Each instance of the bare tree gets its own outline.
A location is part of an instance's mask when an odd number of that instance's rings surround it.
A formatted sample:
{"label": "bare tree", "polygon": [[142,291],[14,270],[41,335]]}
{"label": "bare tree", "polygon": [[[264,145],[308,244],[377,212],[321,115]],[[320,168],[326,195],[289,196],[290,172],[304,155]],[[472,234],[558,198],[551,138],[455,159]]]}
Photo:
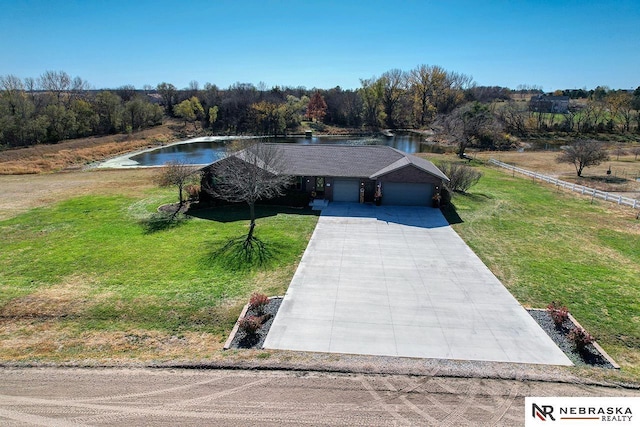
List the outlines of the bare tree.
{"label": "bare tree", "polygon": [[594,140],[577,140],[571,145],[565,148],[564,151],[555,159],[559,163],[568,163],[573,164],[577,173],[580,178],[585,167],[595,166],[609,159],[609,157],[602,143]]}
{"label": "bare tree", "polygon": [[159,172],[156,177],[157,184],[163,187],[167,187],[176,186],[179,194],[179,206],[178,211],[184,204],[183,190],[187,184],[199,177],[198,172],[199,168],[183,161],[175,161],[173,162],[168,162]]}
{"label": "bare tree", "polygon": [[38,80],[38,85],[44,90],[53,93],[56,97],[59,105],[62,101],[62,94],[70,90],[72,83],[72,79],[70,75],[63,71],[56,72],[48,70],[41,75]]}
{"label": "bare tree", "polygon": [[444,130],[456,139],[458,146],[458,157],[464,158],[466,148],[473,145],[489,148],[493,146],[500,137],[501,127],[495,116],[486,105],[476,102],[466,104],[458,108],[443,119]]}
{"label": "bare tree", "polygon": [[497,116],[504,126],[506,131],[521,136],[527,136],[526,117],[526,107],[514,101],[508,101],[505,106],[497,111]]}
{"label": "bare tree", "polygon": [[382,94],[382,103],[386,117],[386,126],[393,129],[397,127],[399,119],[401,113],[400,108],[402,102],[402,98],[406,93],[406,88],[407,82],[406,73],[399,69],[393,69],[384,73],[381,77],[382,85],[383,89]]}
{"label": "bare tree", "polygon": [[252,249],[254,244],[260,242],[254,237],[255,219],[255,203],[260,200],[273,198],[284,194],[286,189],[291,183],[291,176],[284,173],[285,162],[282,148],[274,144],[268,144],[259,142],[232,153],[211,165],[203,182],[203,189],[216,198],[235,203],[248,203],[250,212],[250,226],[249,231],[244,241],[244,250]]}
{"label": "bare tree", "polygon": [[621,155],[622,156],[623,156],[627,154],[627,152],[624,145],[621,143],[617,143],[614,148],[613,151],[616,156],[616,160],[619,161]]}

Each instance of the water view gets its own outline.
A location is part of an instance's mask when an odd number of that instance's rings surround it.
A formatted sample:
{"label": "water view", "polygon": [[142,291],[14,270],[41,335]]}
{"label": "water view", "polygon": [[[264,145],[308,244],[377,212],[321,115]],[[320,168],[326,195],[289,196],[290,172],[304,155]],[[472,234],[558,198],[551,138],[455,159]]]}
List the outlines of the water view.
{"label": "water view", "polygon": [[[235,140],[222,141],[218,140],[208,141],[198,137],[197,141],[173,145],[142,153],[131,157],[130,160],[137,163],[141,166],[160,166],[170,162],[185,162],[191,164],[209,164],[220,158],[224,153],[226,145]],[[408,153],[425,152],[427,147],[420,143],[424,138],[417,135],[397,135],[392,137],[343,137],[322,136],[309,138],[299,137],[288,137],[268,138],[268,142],[307,144],[330,144],[353,145],[387,145]]]}

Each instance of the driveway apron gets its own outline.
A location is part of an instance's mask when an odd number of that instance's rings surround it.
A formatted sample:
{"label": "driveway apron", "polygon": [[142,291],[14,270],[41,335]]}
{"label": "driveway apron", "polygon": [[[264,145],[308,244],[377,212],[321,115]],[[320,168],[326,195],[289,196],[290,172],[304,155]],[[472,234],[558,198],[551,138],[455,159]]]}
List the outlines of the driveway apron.
{"label": "driveway apron", "polygon": [[324,209],[266,339],[264,347],[274,349],[409,357],[568,365],[573,364],[449,225],[438,209],[419,207],[378,206],[343,203],[332,203]]}

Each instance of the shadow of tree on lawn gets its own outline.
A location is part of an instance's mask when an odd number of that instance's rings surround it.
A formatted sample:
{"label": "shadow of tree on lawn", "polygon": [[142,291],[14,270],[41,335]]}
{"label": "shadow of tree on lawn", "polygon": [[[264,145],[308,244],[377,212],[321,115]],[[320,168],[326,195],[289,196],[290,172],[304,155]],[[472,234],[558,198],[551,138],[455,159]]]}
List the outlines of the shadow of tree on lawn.
{"label": "shadow of tree on lawn", "polygon": [[222,239],[209,243],[213,249],[208,256],[207,261],[232,271],[249,270],[259,267],[264,267],[275,261],[280,251],[278,247],[270,242],[262,240],[257,237],[252,236],[249,240],[247,234],[230,239]]}
{"label": "shadow of tree on lawn", "polygon": [[147,218],[140,221],[140,225],[143,227],[145,234],[151,234],[172,229],[178,227],[190,219],[190,218],[178,210],[173,212],[161,211],[154,213]]}

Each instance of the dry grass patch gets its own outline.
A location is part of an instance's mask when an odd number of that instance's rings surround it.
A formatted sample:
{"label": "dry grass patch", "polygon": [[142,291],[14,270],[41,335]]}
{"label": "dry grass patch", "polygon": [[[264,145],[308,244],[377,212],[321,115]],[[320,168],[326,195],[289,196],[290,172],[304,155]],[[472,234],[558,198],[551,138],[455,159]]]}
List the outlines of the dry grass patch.
{"label": "dry grass patch", "polygon": [[118,134],[99,137],[90,137],[64,141],[54,144],[43,144],[23,148],[0,151],[0,175],[33,174],[44,173],[79,167],[86,164],[134,151],[161,145],[176,139],[177,135],[171,128],[176,125],[176,121],[170,121],[166,124],[129,135]]}
{"label": "dry grass patch", "polygon": [[53,361],[61,363],[82,361],[82,360],[101,363],[127,362],[133,359],[137,361],[188,359],[204,359],[209,358],[222,350],[224,338],[220,335],[203,332],[186,331],[178,335],[160,331],[137,329],[122,331],[88,331],[80,332],[72,325],[67,325],[51,320],[20,319],[0,322],[0,362],[33,362],[41,360]]}
{"label": "dry grass patch", "polygon": [[7,219],[33,208],[40,207],[60,202],[73,197],[99,193],[104,195],[119,194],[130,196],[135,196],[154,186],[152,182],[153,171],[149,169],[134,169],[130,170],[91,170],[83,172],[73,172],[37,175],[22,175],[0,176],[0,220]]}
{"label": "dry grass patch", "polygon": [[92,278],[80,275],[67,277],[60,284],[38,290],[30,294],[13,299],[0,308],[0,318],[10,318],[14,319],[27,318],[53,318],[74,317],[80,315],[89,307],[100,302],[104,297],[98,297],[92,296],[92,285],[97,281]]}

